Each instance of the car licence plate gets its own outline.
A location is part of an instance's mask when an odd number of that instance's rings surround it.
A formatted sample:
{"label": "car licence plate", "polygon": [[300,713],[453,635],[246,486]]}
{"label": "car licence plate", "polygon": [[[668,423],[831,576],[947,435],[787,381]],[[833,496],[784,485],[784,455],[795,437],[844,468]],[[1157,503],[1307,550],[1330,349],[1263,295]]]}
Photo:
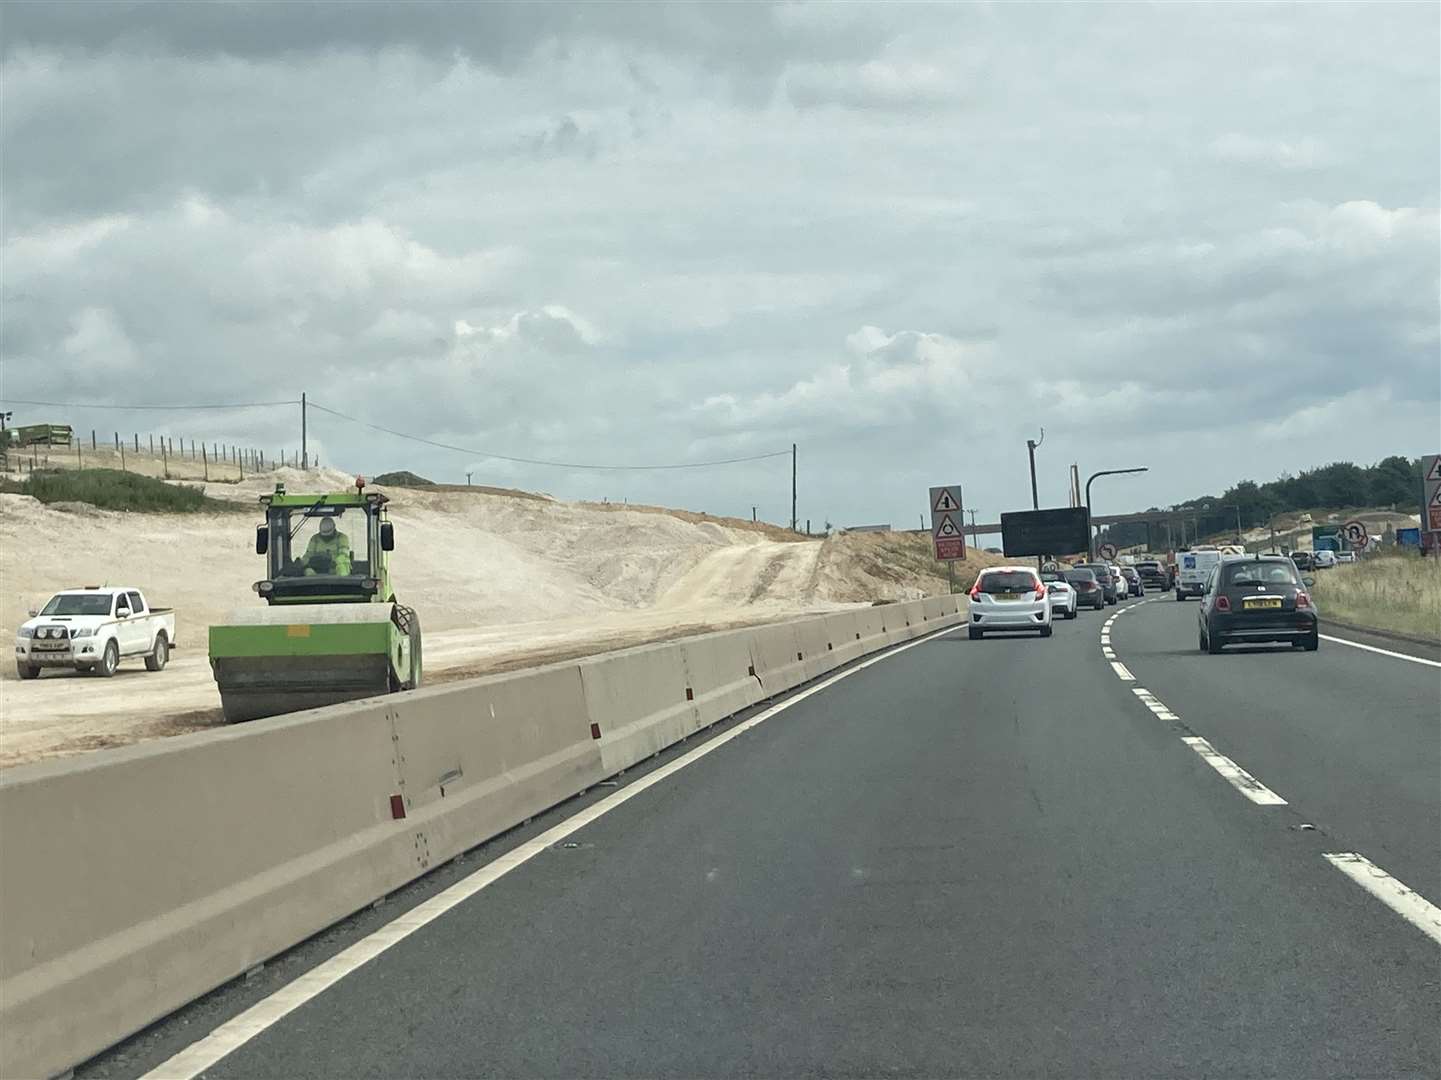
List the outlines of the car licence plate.
{"label": "car licence plate", "polygon": [[1278,609],[1282,607],[1282,600],[1278,597],[1257,597],[1253,598],[1243,598],[1243,610],[1272,609]]}
{"label": "car licence plate", "polygon": [[1004,592],[994,594],[997,600],[1008,601],[1021,599],[1027,594],[1012,592]]}

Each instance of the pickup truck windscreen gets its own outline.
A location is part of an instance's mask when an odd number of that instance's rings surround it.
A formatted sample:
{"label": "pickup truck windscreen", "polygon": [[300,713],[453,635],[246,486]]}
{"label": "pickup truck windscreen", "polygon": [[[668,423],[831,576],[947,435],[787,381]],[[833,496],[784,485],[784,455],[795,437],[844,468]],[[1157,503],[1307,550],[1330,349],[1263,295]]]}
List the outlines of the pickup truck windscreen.
{"label": "pickup truck windscreen", "polygon": [[59,594],[51,598],[39,614],[47,616],[105,616],[110,614],[112,597],[109,593],[87,594]]}

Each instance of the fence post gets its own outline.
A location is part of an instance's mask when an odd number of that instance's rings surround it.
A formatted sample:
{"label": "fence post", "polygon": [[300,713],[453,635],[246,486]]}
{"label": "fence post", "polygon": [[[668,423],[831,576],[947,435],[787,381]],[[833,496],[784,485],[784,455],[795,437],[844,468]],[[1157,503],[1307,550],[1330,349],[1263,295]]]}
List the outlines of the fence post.
{"label": "fence post", "polygon": [[123,444],[119,444],[118,448],[120,456],[120,463],[122,472],[126,471],[125,453]]}
{"label": "fence post", "polygon": [[115,447],[118,452],[121,449],[120,440],[119,441],[118,431],[114,433],[114,437]]}
{"label": "fence post", "polygon": [[206,452],[206,449],[202,443],[201,450],[201,456],[204,472],[204,479],[208,482],[208,460]]}
{"label": "fence post", "polygon": [[76,440],[77,466],[77,470],[83,469],[83,464],[81,442],[78,437]]}
{"label": "fence post", "polygon": [[154,454],[154,436],[152,432],[149,436],[150,452],[153,457]]}
{"label": "fence post", "polygon": [[92,449],[93,451],[97,449],[96,431],[92,428]]}
{"label": "fence post", "polygon": [[239,470],[239,478],[242,482],[244,479],[244,464],[243,460],[239,455],[237,450],[236,464],[237,463]]}
{"label": "fence post", "polygon": [[162,436],[161,443],[161,453],[164,478],[169,480],[168,463],[168,456],[166,452],[166,438]]}
{"label": "fence post", "polygon": [[134,433],[134,445],[135,453],[138,454],[140,449],[139,444],[138,433]]}

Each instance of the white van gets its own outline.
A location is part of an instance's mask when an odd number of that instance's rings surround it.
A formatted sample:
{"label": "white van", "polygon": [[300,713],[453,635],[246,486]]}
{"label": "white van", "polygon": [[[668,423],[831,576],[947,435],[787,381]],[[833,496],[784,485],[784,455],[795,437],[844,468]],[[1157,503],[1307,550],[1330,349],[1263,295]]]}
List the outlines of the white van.
{"label": "white van", "polygon": [[1180,602],[1187,596],[1202,596],[1206,582],[1213,568],[1220,562],[1222,555],[1218,550],[1204,550],[1202,551],[1182,551],[1177,554],[1177,575],[1175,587],[1175,599]]}

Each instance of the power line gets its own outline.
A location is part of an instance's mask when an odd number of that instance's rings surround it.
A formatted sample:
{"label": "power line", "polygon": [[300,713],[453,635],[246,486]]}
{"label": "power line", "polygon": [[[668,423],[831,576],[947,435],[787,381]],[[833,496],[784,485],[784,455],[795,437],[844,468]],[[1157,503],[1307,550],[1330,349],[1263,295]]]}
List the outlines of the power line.
{"label": "power line", "polygon": [[180,411],[217,410],[300,405],[299,400],[182,405],[87,403],[46,401],[22,399],[0,398],[2,403],[50,407],[123,411]]}
{"label": "power line", "polygon": [[604,471],[648,471],[673,470],[710,467],[792,456],[791,449],[748,456],[688,463],[645,465],[604,465],[531,459],[460,446],[429,439],[377,425],[324,406],[310,399],[309,407],[379,432],[422,444],[474,456],[531,465],[572,469]]}

